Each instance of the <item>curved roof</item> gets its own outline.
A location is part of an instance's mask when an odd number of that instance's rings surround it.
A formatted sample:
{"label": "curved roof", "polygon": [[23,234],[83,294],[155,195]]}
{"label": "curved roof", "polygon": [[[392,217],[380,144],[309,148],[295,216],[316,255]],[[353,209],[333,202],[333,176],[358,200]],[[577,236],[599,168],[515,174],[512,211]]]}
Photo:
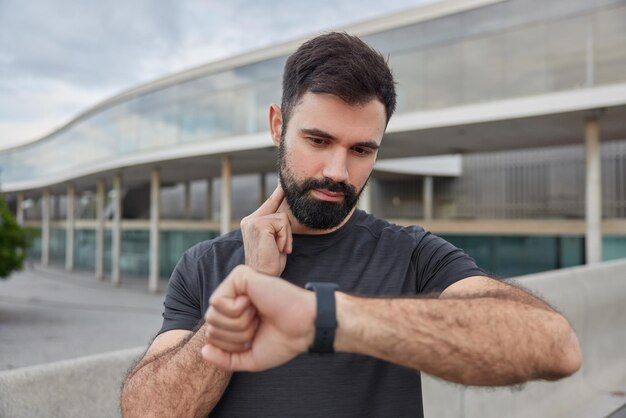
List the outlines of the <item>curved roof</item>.
{"label": "curved roof", "polygon": [[[461,153],[581,142],[583,119],[592,114],[601,114],[603,139],[626,139],[626,129],[620,121],[626,120],[626,73],[619,71],[621,62],[626,64],[626,30],[618,23],[626,14],[624,2],[604,0],[584,5],[558,0],[555,9],[527,10],[522,18],[518,13],[528,0],[450,0],[431,4],[348,27],[343,30],[363,36],[367,42],[390,56],[390,64],[399,83],[399,110],[390,123],[379,158]],[[274,170],[273,146],[266,132],[266,105],[279,101],[282,66],[286,56],[304,40],[299,39],[208,64],[142,84],[103,101],[37,141],[0,152],[0,165],[4,172],[3,190],[13,191],[34,189],[71,181],[93,186],[96,176],[107,176],[122,168],[129,178],[144,182],[151,167],[157,164],[170,174],[162,176],[170,181],[218,175],[221,155],[235,155],[234,171],[242,173]],[[564,32],[564,46],[552,46],[554,39],[534,49],[546,49],[539,58],[521,47],[557,30],[573,30],[575,36],[587,36],[579,25],[598,25],[593,53],[589,56],[588,43]],[[558,60],[569,60],[565,67]]]}

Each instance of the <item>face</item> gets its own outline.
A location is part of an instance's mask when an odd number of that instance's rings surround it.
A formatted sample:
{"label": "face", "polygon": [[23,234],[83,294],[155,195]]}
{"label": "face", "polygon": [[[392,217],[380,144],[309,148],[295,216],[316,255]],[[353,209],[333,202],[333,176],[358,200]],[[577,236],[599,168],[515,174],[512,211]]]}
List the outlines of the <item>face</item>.
{"label": "face", "polygon": [[386,116],[383,104],[375,98],[364,105],[350,105],[333,95],[306,93],[293,109],[286,131],[282,131],[282,122],[271,118],[272,136],[279,146],[279,175],[286,199],[295,218],[303,225],[311,229],[326,230],[339,226],[353,210],[372,170],[386,125]]}

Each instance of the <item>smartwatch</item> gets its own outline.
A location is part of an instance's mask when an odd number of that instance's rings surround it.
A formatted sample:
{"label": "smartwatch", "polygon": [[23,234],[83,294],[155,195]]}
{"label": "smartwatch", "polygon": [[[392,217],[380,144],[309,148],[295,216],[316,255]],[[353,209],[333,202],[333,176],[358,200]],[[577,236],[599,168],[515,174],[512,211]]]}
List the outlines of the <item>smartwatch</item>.
{"label": "smartwatch", "polygon": [[319,282],[310,282],[305,284],[305,289],[314,290],[316,294],[317,306],[316,310],[315,331],[314,343],[309,347],[309,353],[324,354],[334,353],[334,344],[335,332],[337,327],[336,312],[335,291],[338,287],[337,283]]}

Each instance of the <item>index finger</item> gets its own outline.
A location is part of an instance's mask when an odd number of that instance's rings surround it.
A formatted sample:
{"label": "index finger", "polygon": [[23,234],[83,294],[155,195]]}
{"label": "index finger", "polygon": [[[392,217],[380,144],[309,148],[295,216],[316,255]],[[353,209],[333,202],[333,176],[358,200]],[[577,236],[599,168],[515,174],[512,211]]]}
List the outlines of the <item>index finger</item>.
{"label": "index finger", "polygon": [[271,214],[276,213],[282,202],[284,198],[284,192],[279,182],[276,188],[266,201],[254,212],[250,216],[262,216]]}

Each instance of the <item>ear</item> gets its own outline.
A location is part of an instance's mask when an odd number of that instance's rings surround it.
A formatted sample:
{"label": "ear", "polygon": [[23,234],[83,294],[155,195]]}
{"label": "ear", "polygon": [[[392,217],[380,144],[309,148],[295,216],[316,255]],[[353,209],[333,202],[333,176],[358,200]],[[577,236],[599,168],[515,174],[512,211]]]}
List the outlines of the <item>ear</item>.
{"label": "ear", "polygon": [[271,104],[269,111],[269,122],[270,130],[273,142],[278,146],[280,142],[282,131],[282,113],[280,107],[276,104]]}

